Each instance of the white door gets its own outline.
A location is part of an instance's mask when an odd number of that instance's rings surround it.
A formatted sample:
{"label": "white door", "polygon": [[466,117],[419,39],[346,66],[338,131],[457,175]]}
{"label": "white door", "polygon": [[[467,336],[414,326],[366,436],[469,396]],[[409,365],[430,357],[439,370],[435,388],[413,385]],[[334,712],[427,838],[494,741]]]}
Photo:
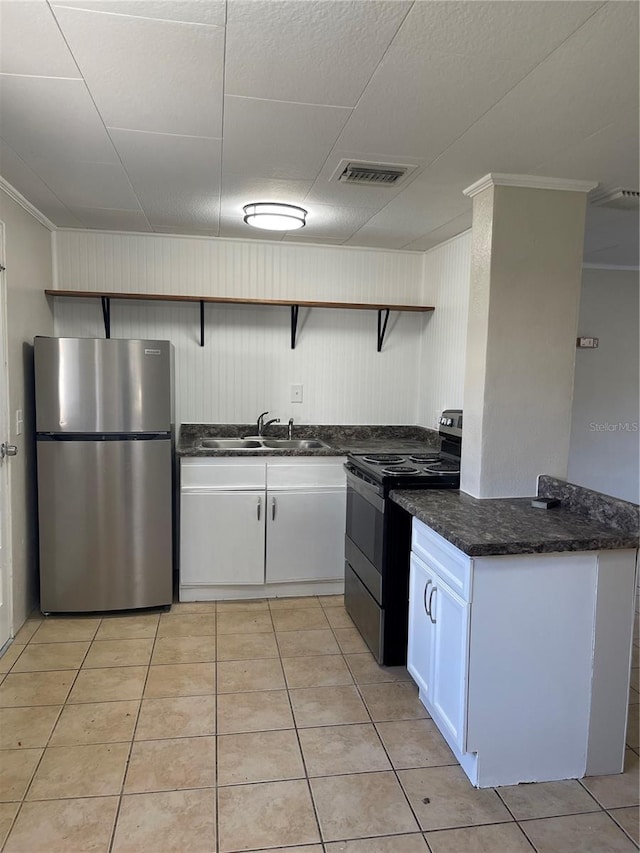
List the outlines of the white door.
{"label": "white door", "polygon": [[466,727],[468,657],[470,605],[464,601],[437,576],[434,581],[434,590],[430,595],[429,609],[434,625],[433,678],[429,699],[433,707],[432,714],[441,727],[445,727],[463,752],[465,751]]}
{"label": "white door", "polygon": [[[12,628],[10,535],[8,467],[8,460],[5,454],[0,452],[0,650],[11,636]],[[9,441],[8,383],[7,360],[6,290],[4,266],[5,251],[4,240],[4,225],[0,221],[0,445],[4,443],[5,448]]]}
{"label": "white door", "polygon": [[182,489],[181,493],[180,584],[209,585],[220,584],[231,585],[264,583],[265,523],[264,518],[265,491],[190,491]]}
{"label": "white door", "polygon": [[429,601],[433,593],[436,575],[412,553],[410,565],[409,612],[407,663],[408,670],[420,688],[422,699],[431,701],[433,669],[434,623],[429,614]]}
{"label": "white door", "polygon": [[267,518],[266,579],[268,583],[344,579],[344,554],[346,503],[346,494],[343,488],[337,489],[267,491]]}

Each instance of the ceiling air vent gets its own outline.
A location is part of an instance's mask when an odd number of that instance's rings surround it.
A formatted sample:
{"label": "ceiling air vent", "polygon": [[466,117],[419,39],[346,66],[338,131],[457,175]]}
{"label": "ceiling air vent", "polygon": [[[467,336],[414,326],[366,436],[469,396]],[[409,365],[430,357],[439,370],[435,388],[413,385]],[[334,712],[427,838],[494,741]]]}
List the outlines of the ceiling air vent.
{"label": "ceiling air vent", "polygon": [[417,167],[413,165],[403,164],[389,164],[347,160],[342,159],[332,176],[331,181],[368,186],[387,187],[395,186],[404,183],[406,179]]}
{"label": "ceiling air vent", "polygon": [[636,190],[631,190],[619,188],[609,190],[606,189],[600,190],[592,195],[591,203],[596,206],[612,208],[624,210],[638,210],[640,205],[640,192]]}

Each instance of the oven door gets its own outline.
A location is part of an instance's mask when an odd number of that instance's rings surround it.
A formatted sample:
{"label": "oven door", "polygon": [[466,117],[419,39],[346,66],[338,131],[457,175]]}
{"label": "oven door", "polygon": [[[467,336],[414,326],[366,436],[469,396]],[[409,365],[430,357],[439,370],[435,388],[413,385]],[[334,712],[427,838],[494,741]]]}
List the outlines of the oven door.
{"label": "oven door", "polygon": [[360,478],[347,467],[346,479],[347,497],[346,535],[352,545],[356,547],[379,574],[382,570],[383,560],[385,513],[385,502],[382,488]]}

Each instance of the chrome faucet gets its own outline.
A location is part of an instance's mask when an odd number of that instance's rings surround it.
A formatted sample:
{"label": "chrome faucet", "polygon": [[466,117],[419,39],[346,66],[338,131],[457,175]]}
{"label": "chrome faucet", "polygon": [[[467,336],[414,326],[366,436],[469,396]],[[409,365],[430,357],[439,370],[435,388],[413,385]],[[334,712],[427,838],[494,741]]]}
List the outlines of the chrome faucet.
{"label": "chrome faucet", "polygon": [[280,423],[280,419],[278,418],[271,419],[265,423],[264,416],[270,412],[266,411],[259,415],[257,422],[257,432],[258,436],[262,437],[264,429],[273,423]]}
{"label": "chrome faucet", "polygon": [[288,422],[288,439],[291,440],[293,436],[293,429],[294,419],[290,418]]}

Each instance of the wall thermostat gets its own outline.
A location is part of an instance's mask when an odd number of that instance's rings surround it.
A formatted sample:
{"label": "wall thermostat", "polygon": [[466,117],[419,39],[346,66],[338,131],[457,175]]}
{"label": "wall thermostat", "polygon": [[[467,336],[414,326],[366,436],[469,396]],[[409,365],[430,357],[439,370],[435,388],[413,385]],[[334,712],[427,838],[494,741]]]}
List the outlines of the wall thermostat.
{"label": "wall thermostat", "polygon": [[597,348],[599,343],[599,338],[595,337],[577,337],[577,348]]}

